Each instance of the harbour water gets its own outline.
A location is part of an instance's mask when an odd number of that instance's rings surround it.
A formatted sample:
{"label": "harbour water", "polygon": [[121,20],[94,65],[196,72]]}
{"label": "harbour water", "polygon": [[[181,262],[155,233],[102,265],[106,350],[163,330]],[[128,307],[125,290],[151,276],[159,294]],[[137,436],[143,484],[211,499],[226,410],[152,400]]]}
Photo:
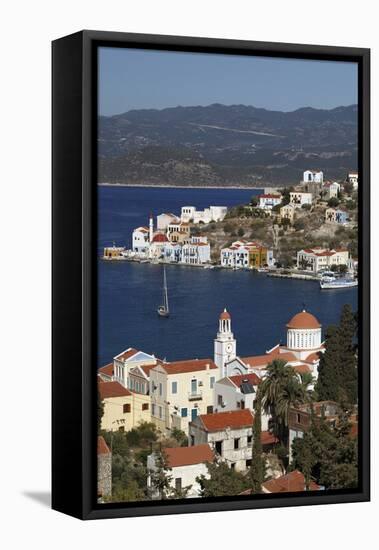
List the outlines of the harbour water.
{"label": "harbour water", "polygon": [[[272,278],[260,273],[219,269],[206,269],[172,265],[166,267],[170,310],[170,318],[159,318],[156,310],[162,299],[163,272],[160,265],[119,262],[106,262],[99,260],[98,317],[98,367],[110,362],[114,355],[129,347],[134,347],[168,360],[213,357],[213,340],[217,331],[219,314],[225,306],[232,315],[232,328],[237,340],[237,353],[242,356],[261,354],[285,338],[285,325],[292,316],[304,307],[318,318],[324,328],[338,321],[343,304],[350,303],[355,310],[357,306],[357,288],[321,292],[318,282]],[[99,219],[98,252],[100,256],[104,246],[116,245],[130,247],[132,228],[147,224],[149,213],[171,212],[179,214],[181,206],[193,205],[200,209],[210,205],[230,206],[247,202],[259,190],[221,189],[190,189],[111,187],[99,187]]]}

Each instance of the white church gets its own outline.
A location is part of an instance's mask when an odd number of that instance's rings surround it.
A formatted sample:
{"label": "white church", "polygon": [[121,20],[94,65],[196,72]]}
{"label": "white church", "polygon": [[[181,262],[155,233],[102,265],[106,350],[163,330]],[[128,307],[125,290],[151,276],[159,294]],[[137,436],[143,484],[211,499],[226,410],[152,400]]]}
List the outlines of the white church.
{"label": "white church", "polygon": [[321,325],[315,316],[304,310],[294,315],[287,324],[287,345],[278,344],[262,355],[243,357],[237,356],[237,342],[232,332],[231,317],[228,311],[224,309],[219,318],[219,329],[214,344],[214,361],[219,369],[219,378],[254,373],[261,378],[266,374],[267,365],[275,359],[283,360],[299,374],[310,373],[316,380],[318,375],[319,353],[326,351],[322,342],[322,329]]}

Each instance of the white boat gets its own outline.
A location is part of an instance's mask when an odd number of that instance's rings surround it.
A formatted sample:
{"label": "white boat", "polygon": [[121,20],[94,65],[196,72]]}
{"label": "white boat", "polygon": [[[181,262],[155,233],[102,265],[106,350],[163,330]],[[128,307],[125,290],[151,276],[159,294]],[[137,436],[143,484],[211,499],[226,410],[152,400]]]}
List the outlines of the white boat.
{"label": "white boat", "polygon": [[358,280],[353,278],[341,278],[323,277],[320,282],[320,289],[338,289],[354,287],[358,286]]}
{"label": "white boat", "polygon": [[164,266],[163,271],[163,304],[158,307],[157,312],[160,317],[164,317],[165,318],[169,317],[168,293],[167,288],[166,271]]}

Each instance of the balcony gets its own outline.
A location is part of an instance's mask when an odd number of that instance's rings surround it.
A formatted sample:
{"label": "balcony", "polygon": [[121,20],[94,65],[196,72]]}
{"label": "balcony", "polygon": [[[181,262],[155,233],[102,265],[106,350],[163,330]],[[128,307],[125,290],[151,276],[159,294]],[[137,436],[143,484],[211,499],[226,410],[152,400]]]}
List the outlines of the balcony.
{"label": "balcony", "polygon": [[202,400],[202,393],[201,391],[197,391],[195,392],[189,392],[188,395],[188,400],[191,401],[195,401]]}

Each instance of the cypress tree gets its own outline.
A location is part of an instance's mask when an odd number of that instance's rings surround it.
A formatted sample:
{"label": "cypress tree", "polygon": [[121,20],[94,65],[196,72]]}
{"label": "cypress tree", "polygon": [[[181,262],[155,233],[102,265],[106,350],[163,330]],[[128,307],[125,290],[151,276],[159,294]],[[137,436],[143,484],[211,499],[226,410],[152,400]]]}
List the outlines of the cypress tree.
{"label": "cypress tree", "polygon": [[353,404],[357,404],[357,363],[354,348],[354,338],[356,330],[356,322],[350,305],[347,304],[343,306],[340,324],[340,370],[342,394],[342,398],[347,400],[348,403]]}
{"label": "cypress tree", "polygon": [[261,398],[259,390],[258,391],[256,402],[255,411],[253,430],[252,462],[250,470],[252,493],[261,493],[261,487],[265,477],[265,461],[262,455],[261,430]]}
{"label": "cypress tree", "polygon": [[339,331],[336,326],[330,326],[326,332],[325,345],[326,349],[325,353],[320,354],[320,360],[318,368],[318,379],[316,389],[319,400],[336,400],[338,394],[340,355],[340,342]]}

